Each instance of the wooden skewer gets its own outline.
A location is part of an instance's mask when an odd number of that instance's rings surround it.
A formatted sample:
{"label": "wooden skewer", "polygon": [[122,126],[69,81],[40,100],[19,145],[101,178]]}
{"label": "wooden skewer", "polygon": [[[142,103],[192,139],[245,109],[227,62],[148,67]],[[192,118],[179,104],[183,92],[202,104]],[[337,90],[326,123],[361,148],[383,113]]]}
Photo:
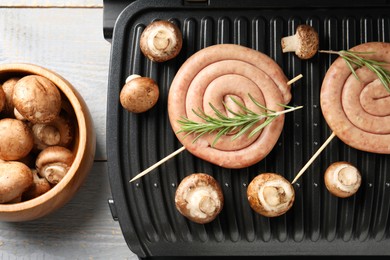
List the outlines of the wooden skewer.
{"label": "wooden skewer", "polygon": [[[159,161],[146,169],[132,178],[129,182],[132,182],[138,179],[147,174],[151,171],[170,159],[172,158],[186,149],[183,145],[182,147],[178,149],[164,158]],[[303,77],[303,76],[301,73],[286,83],[289,85],[293,84],[295,82]]]}
{"label": "wooden skewer", "polygon": [[306,164],[298,173],[294,179],[291,183],[294,184],[297,180],[307,169],[313,162],[318,156],[326,147],[336,135],[335,134],[333,131],[332,133],[328,138],[317,151],[310,159]]}
{"label": "wooden skewer", "polygon": [[287,82],[287,85],[290,85],[302,78],[303,76],[304,75],[300,74],[298,75],[292,79]]}
{"label": "wooden skewer", "polygon": [[141,177],[145,175],[165,162],[175,156],[186,149],[185,148],[183,145],[182,147],[178,149],[164,158],[159,161],[143,171],[135,176],[135,177],[130,180],[129,182],[132,182]]}

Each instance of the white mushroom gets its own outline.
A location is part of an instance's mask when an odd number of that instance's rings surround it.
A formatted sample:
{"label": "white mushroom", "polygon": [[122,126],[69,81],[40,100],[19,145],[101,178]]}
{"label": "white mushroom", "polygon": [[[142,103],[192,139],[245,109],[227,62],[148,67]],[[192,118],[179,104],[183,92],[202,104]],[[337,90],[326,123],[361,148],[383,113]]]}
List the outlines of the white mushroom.
{"label": "white mushroom", "polygon": [[334,195],[338,197],[344,198],[349,197],[355,194],[359,188],[361,184],[361,175],[358,169],[350,163],[342,161],[340,162],[336,162],[331,164],[327,169],[324,175],[325,184],[327,189]]}
{"label": "white mushroom", "polygon": [[58,146],[49,146],[40,152],[37,157],[36,162],[36,169],[38,170],[38,174],[42,177],[46,178],[48,182],[52,184],[56,184],[61,181],[68,171],[73,163],[74,157],[73,153],[68,149],[64,147]]}
{"label": "white mushroom", "polygon": [[48,79],[44,77],[36,75],[31,75],[21,78],[14,87],[12,100],[15,108],[24,118],[33,123],[47,123],[52,121],[59,115],[61,108],[61,93],[55,84]]}
{"label": "white mushroom", "polygon": [[18,160],[25,157],[29,154],[33,147],[33,136],[31,131],[27,124],[23,122],[16,119],[6,118],[1,120],[0,121],[0,159],[7,160]]}
{"label": "white mushroom", "polygon": [[249,203],[252,209],[258,213],[264,216],[269,217],[274,217],[279,216],[287,212],[292,206],[294,202],[295,198],[295,192],[293,187],[289,181],[282,176],[278,174],[272,173],[262,173],[257,176],[252,180],[248,186],[247,193]]}
{"label": "white mushroom", "polygon": [[6,162],[0,162],[0,203],[8,203],[12,202],[13,203],[19,202],[23,192],[27,190],[33,182],[33,178],[31,170],[27,166],[22,163],[14,161],[8,161]]}
{"label": "white mushroom", "polygon": [[202,224],[208,223],[215,219],[222,209],[224,203],[224,199],[221,187],[215,179],[210,175],[202,173],[193,173],[182,180],[177,188],[175,196],[175,204],[178,211],[190,220],[197,223]]}
{"label": "white mushroom", "polygon": [[168,21],[161,20],[159,21],[155,21],[148,25],[145,29],[141,35],[140,44],[140,48],[144,55],[148,57],[151,60],[157,62],[163,62],[176,57],[179,53],[182,47],[182,34],[179,28],[174,24]]}
{"label": "white mushroom", "polygon": [[283,37],[281,40],[282,51],[283,53],[290,52],[294,52],[299,58],[304,59],[308,59],[312,57],[317,53],[319,46],[319,39],[318,34],[314,28],[308,25],[299,25],[296,30],[295,35]]}

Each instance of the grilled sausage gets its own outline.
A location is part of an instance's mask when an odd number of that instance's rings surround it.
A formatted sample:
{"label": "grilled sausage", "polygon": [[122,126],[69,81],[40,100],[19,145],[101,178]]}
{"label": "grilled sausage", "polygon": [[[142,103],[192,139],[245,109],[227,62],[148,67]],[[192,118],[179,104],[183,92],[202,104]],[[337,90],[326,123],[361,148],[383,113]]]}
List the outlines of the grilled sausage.
{"label": "grilled sausage", "polygon": [[[223,102],[229,103],[231,96],[253,111],[261,112],[261,108],[257,107],[250,99],[248,94],[252,95],[257,101],[272,110],[279,111],[283,109],[279,104],[288,103],[291,98],[290,88],[287,84],[287,79],[280,67],[270,58],[264,54],[246,47],[230,44],[222,44],[205,48],[192,56],[181,66],[174,79],[170,88],[168,99],[168,111],[170,122],[175,133],[180,130],[181,126],[178,122],[183,116],[195,121],[202,121],[192,112],[200,109],[209,115],[215,115],[209,104],[214,105],[221,112],[229,115],[222,103]],[[200,158],[226,168],[243,168],[254,164],[261,160],[271,151],[278,139],[283,127],[284,115],[278,117],[258,134],[249,139],[245,134],[233,141],[231,135],[224,135],[212,146],[216,134],[206,134],[193,143],[195,135],[185,137],[186,133],[178,133],[177,136],[188,151]],[[235,107],[232,101],[229,106]]]}
{"label": "grilled sausage", "polygon": [[[364,151],[387,154],[390,154],[390,94],[384,87],[376,75],[365,67],[355,69],[359,79],[354,76],[343,59],[339,57],[334,61],[325,75],[321,89],[320,99],[322,112],[329,126],[332,130],[343,142],[352,147]],[[390,43],[376,42],[369,42],[351,48],[352,51],[361,52],[373,52],[369,54],[364,54],[364,57],[374,60],[390,63]],[[390,66],[386,66],[389,71]]]}

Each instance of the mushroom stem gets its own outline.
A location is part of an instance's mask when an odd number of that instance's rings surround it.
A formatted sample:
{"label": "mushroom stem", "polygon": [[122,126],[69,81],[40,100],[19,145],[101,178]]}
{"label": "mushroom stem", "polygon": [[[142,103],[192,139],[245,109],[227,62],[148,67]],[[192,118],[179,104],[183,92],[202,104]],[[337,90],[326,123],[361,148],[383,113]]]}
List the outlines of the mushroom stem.
{"label": "mushroom stem", "polygon": [[283,53],[290,52],[295,52],[296,48],[297,50],[299,40],[297,35],[293,35],[291,36],[287,36],[282,38],[282,47],[283,45],[282,51]]}
{"label": "mushroom stem", "polygon": [[60,180],[61,181],[68,171],[69,170],[69,166],[67,164],[63,163],[54,163],[43,167],[40,172],[40,175],[46,179],[49,182],[53,184],[57,184]]}

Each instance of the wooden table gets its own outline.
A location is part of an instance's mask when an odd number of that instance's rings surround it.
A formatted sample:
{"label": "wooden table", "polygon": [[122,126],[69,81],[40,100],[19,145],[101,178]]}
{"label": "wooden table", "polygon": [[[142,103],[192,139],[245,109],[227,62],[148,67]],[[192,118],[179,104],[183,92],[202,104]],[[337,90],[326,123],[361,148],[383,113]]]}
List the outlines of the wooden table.
{"label": "wooden table", "polygon": [[40,219],[28,222],[18,223],[0,222],[0,259],[139,259],[130,250],[126,244],[118,223],[113,220],[107,201],[111,196],[107,171],[106,138],[106,107],[108,74],[110,51],[111,45],[103,38],[103,0],[1,0],[0,5],[0,63],[27,62],[43,66],[57,72],[71,82],[84,98],[89,108],[93,118],[97,137],[97,147],[94,165],[89,174],[87,180],[73,199],[63,207],[51,214]]}

